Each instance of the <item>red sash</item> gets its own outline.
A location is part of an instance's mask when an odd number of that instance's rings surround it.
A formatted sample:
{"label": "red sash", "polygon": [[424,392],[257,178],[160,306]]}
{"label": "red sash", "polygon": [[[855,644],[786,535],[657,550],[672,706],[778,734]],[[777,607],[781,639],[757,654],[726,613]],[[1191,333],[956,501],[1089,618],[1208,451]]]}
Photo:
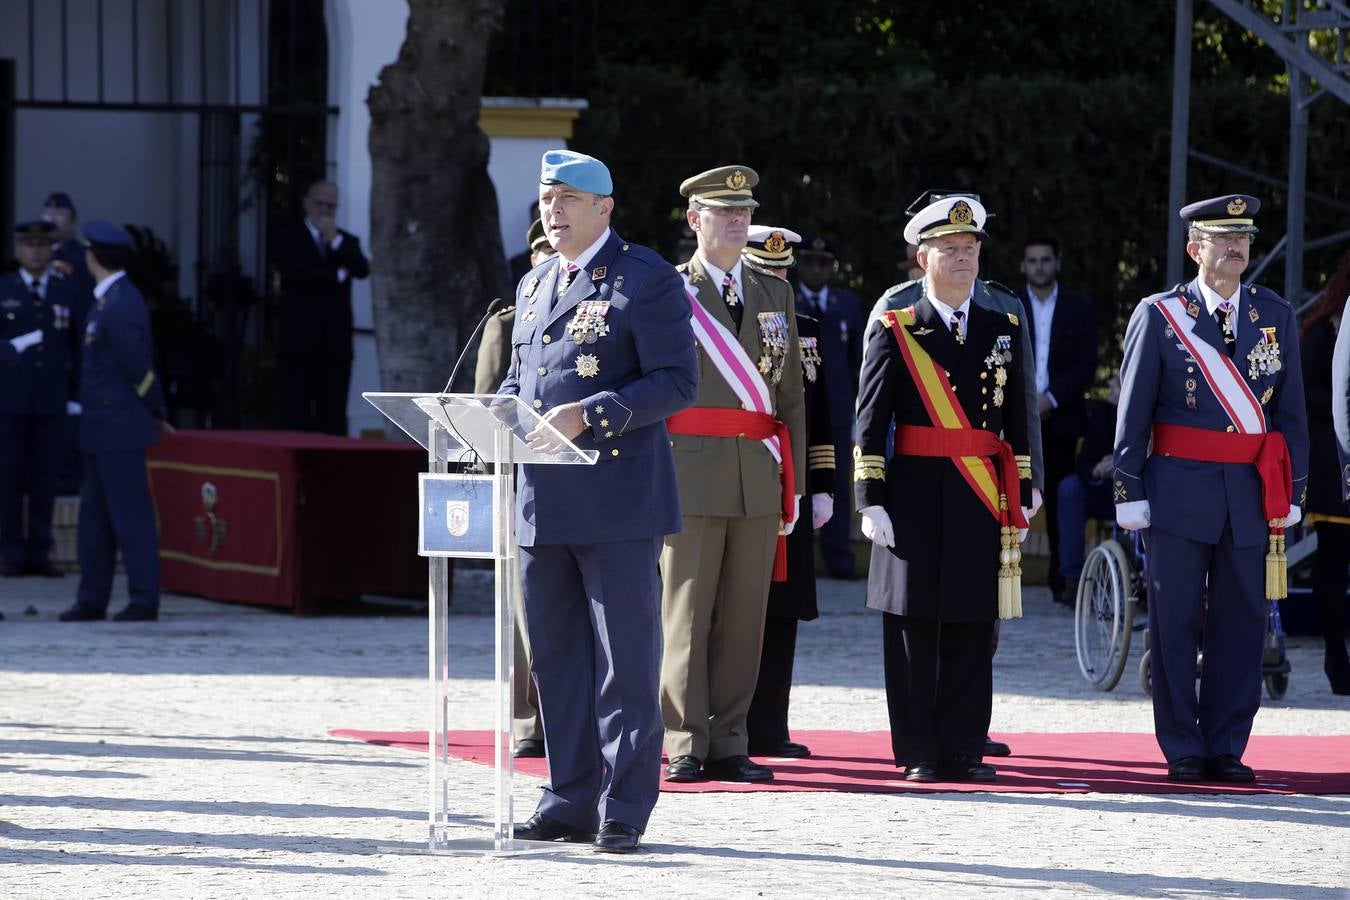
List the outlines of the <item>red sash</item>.
{"label": "red sash", "polygon": [[[728,408],[694,407],[677,413],[666,420],[668,433],[712,437],[740,437],[761,441],[777,436],[781,447],[782,463],[779,468],[781,492],[781,514],[783,522],[790,521],[793,513],[795,477],[789,430],[786,424],[768,414]],[[786,538],[780,533],[774,562],[773,581],[785,581],[787,577]]]}
{"label": "red sash", "polygon": [[1290,513],[1292,493],[1292,468],[1287,444],[1281,432],[1267,432],[1255,434],[1230,433],[1165,423],[1155,423],[1153,430],[1153,454],[1216,463],[1253,464],[1262,483],[1263,510],[1267,521],[1282,519]]}
{"label": "red sash", "polygon": [[[1001,526],[1029,527],[1020,504],[1020,494],[1017,502],[1007,501],[1009,490],[1018,490],[1018,475],[1016,462],[1012,446],[988,430],[968,428],[964,429],[952,429],[907,425],[897,425],[894,447],[897,455],[950,458],[960,466],[962,457],[998,457],[996,470],[1002,509],[994,514]],[[985,495],[977,491],[982,500],[986,500]]]}

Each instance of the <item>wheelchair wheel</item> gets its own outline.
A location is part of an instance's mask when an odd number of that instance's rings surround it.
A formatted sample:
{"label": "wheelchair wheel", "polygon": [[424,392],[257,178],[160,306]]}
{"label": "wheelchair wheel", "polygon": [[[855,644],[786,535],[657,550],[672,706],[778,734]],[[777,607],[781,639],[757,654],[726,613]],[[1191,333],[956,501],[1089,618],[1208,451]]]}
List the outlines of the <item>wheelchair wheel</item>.
{"label": "wheelchair wheel", "polygon": [[1139,679],[1141,688],[1147,696],[1152,696],[1150,661],[1150,651],[1146,649],[1141,658],[1139,666]]}
{"label": "wheelchair wheel", "polygon": [[1116,541],[1108,540],[1093,549],[1085,561],[1078,587],[1075,612],[1075,640],[1078,663],[1083,677],[1098,691],[1111,691],[1118,682],[1129,654],[1133,611],[1133,572],[1123,549]]}
{"label": "wheelchair wheel", "polygon": [[1276,673],[1263,676],[1267,694],[1270,699],[1277,701],[1282,700],[1286,695],[1289,683],[1289,674],[1285,673]]}

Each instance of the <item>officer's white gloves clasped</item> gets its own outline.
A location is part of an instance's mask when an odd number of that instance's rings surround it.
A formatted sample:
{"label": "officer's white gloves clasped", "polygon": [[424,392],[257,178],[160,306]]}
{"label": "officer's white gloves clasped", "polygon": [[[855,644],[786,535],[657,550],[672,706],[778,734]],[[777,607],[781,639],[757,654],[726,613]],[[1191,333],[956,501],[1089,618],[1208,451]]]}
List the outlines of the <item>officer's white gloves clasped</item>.
{"label": "officer's white gloves clasped", "polygon": [[799,518],[800,512],[800,505],[801,495],[794,495],[793,500],[793,510],[791,520],[785,523],[783,530],[783,535],[789,535],[793,532],[795,525]]}
{"label": "officer's white gloves clasped", "polygon": [[1301,508],[1297,505],[1291,505],[1289,515],[1285,517],[1283,527],[1287,529],[1292,527],[1302,520],[1302,515]]}
{"label": "officer's white gloves clasped", "polygon": [[861,526],[863,535],[877,545],[891,548],[895,546],[893,525],[889,516],[885,509],[879,505],[863,507],[860,511],[862,518]]}
{"label": "officer's white gloves clasped", "polygon": [[16,352],[21,353],[33,346],[42,343],[43,339],[43,332],[39,328],[11,339],[9,341]]}
{"label": "officer's white gloves clasped", "polygon": [[1151,523],[1149,500],[1139,500],[1116,504],[1116,517],[1118,525],[1125,530],[1132,531],[1140,530],[1149,527]]}
{"label": "officer's white gloves clasped", "polygon": [[827,493],[817,493],[812,495],[812,529],[819,529],[832,518],[833,510],[833,497]]}

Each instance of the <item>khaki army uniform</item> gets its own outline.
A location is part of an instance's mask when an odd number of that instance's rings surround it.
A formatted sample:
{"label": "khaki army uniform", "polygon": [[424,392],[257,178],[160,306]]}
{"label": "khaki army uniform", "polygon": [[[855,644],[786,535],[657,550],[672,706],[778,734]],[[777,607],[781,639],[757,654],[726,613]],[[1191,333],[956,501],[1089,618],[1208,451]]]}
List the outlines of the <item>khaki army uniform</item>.
{"label": "khaki army uniform", "polygon": [[[662,556],[664,657],[660,684],[667,756],[715,760],[747,754],[746,716],[755,690],[767,600],[781,520],[782,492],[779,464],[758,439],[672,434],[684,530],[666,537]],[[738,339],[769,385],[775,417],[787,425],[794,464],[793,495],[804,494],[808,465],[800,349],[791,288],[787,283],[742,266],[744,311],[738,331],[717,285],[713,282],[698,255],[679,269],[688,275],[699,303]],[[698,398],[696,408],[742,409],[741,402],[700,345]],[[798,527],[810,527],[810,508],[800,515]],[[774,340],[774,329],[786,331],[786,340]]]}

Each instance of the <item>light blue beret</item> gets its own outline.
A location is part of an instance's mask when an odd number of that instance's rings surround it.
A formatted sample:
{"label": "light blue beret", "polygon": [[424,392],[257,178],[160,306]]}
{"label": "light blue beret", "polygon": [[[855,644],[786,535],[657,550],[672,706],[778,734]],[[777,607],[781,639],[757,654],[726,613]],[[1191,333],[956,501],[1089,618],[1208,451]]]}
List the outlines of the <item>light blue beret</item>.
{"label": "light blue beret", "polygon": [[583,191],[606,196],[613,194],[613,185],[609,171],[603,163],[593,157],[567,150],[551,150],[544,153],[541,162],[540,184],[563,183]]}

